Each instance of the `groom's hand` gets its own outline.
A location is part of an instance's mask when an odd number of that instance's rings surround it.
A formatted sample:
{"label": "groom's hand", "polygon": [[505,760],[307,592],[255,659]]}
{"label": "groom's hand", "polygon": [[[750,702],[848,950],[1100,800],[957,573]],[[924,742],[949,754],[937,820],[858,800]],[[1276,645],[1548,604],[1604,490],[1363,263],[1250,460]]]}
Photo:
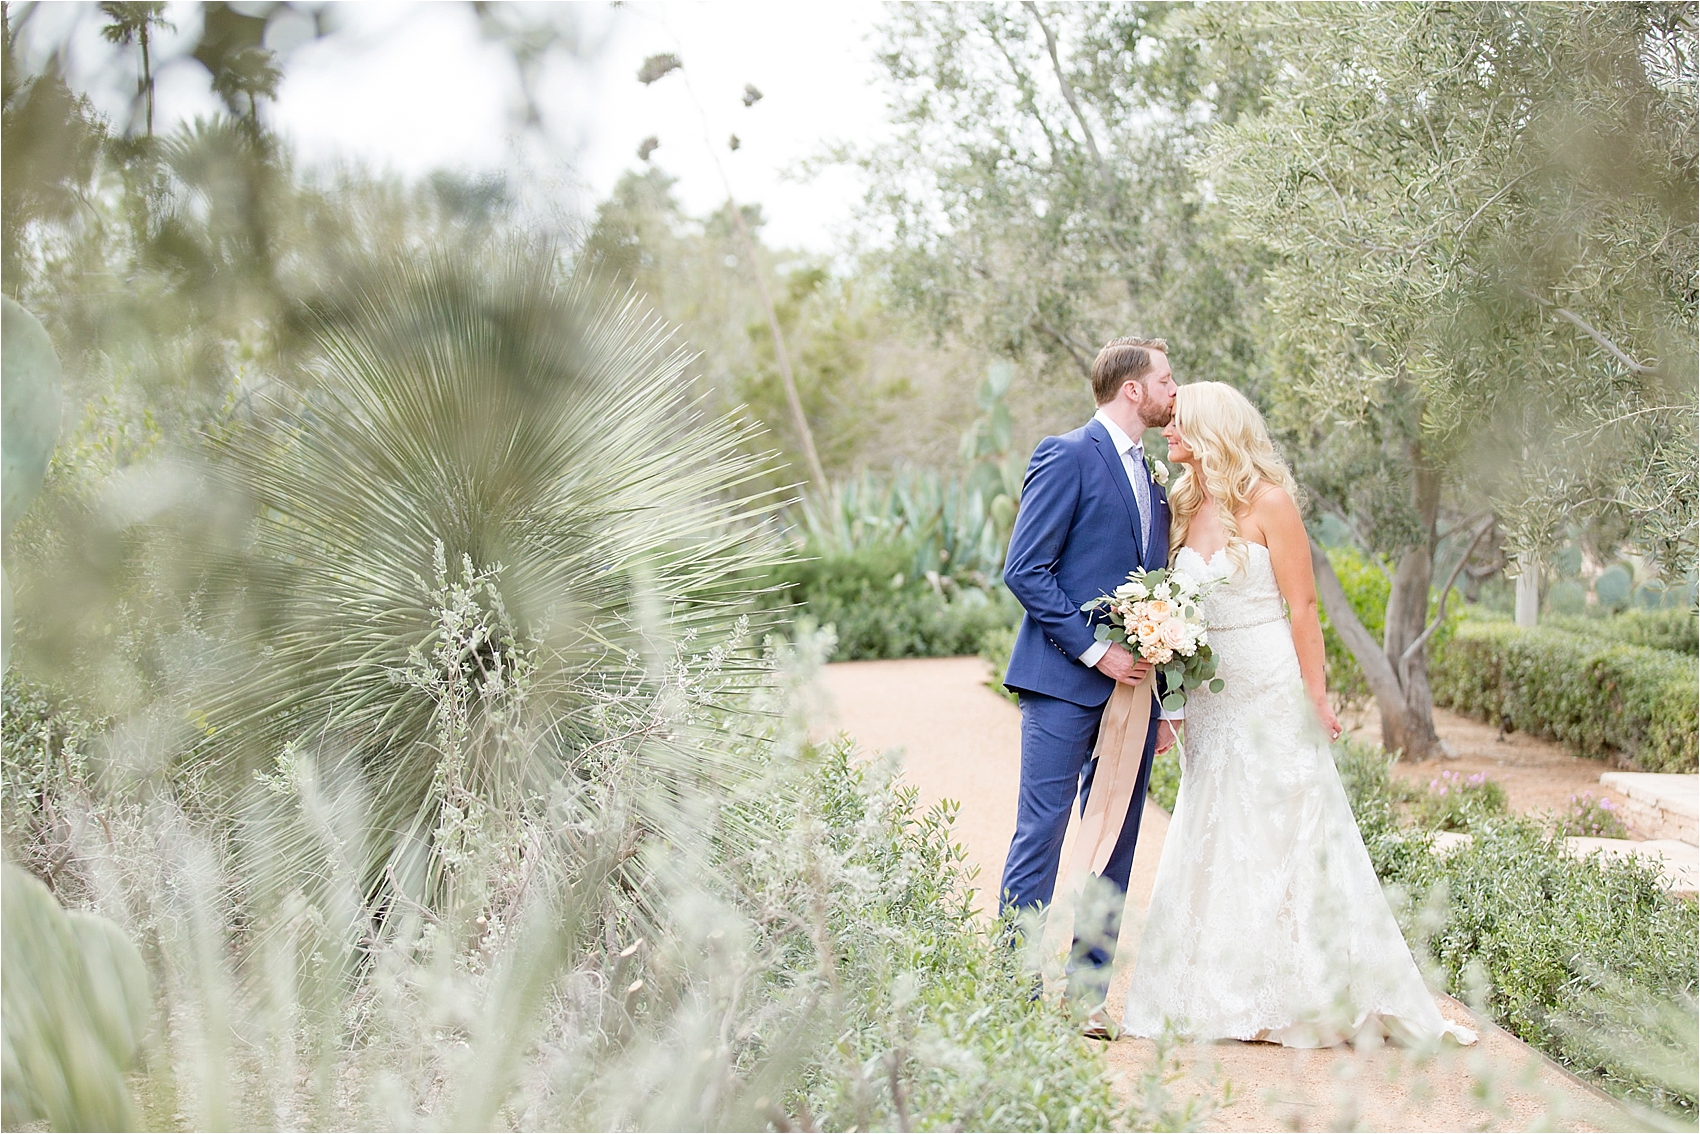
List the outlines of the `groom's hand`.
{"label": "groom's hand", "polygon": [[1121,644],[1112,644],[1095,666],[1098,671],[1119,682],[1130,684],[1139,684],[1151,670],[1151,663],[1139,658]]}

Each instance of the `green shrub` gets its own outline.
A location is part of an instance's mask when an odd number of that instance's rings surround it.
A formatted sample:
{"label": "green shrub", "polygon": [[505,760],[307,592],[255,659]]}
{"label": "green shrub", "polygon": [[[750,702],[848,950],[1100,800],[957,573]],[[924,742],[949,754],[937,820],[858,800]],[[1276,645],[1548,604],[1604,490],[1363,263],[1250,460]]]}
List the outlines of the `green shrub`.
{"label": "green shrub", "polygon": [[1019,703],[1019,697],[1004,686],[1003,677],[1007,672],[1017,634],[1018,625],[1012,624],[987,631],[982,637],[979,655],[989,666],[988,687],[1012,703]]}
{"label": "green shrub", "polygon": [[1608,617],[1548,616],[1542,623],[1545,627],[1628,644],[1693,654],[1700,651],[1700,633],[1694,610],[1673,608],[1654,610],[1628,610]]}
{"label": "green shrub", "polygon": [[1603,641],[1550,629],[1525,630],[1503,621],[1464,622],[1430,667],[1436,703],[1480,718],[1558,740],[1591,757],[1624,756],[1647,771],[1692,772],[1697,768],[1697,735],[1700,731],[1696,661],[1667,651]]}
{"label": "green shrub", "polygon": [[1410,794],[1389,776],[1390,759],[1377,749],[1348,741],[1335,746],[1335,760],[1376,871],[1410,900],[1395,904],[1412,949],[1438,963],[1448,991],[1473,1000],[1479,990],[1485,1010],[1502,1026],[1620,1097],[1653,1104],[1692,1120],[1695,1110],[1694,1058],[1697,919],[1695,905],[1665,893],[1653,868],[1635,860],[1580,859],[1568,853],[1560,835],[1546,835],[1535,822],[1515,817],[1477,817],[1470,842],[1437,856],[1428,832],[1399,827],[1399,805]]}
{"label": "green shrub", "polygon": [[[1382,642],[1385,631],[1385,612],[1390,590],[1389,568],[1350,546],[1338,546],[1327,549],[1328,558],[1360,622],[1375,641]],[[1319,610],[1325,643],[1327,682],[1330,692],[1347,705],[1360,704],[1371,698],[1371,690],[1357,662],[1331,622],[1325,610]],[[1427,647],[1430,657],[1449,639],[1463,616],[1463,604],[1455,597],[1449,604],[1447,622],[1436,630]],[[1428,617],[1433,618],[1438,611],[1438,602],[1431,599]]]}
{"label": "green shrub", "polygon": [[[849,997],[837,1045],[849,1064],[879,1069],[867,1082],[843,1073],[819,1081],[807,1104],[822,1129],[873,1128],[896,1120],[909,1129],[1108,1129],[1120,1119],[1101,1051],[1081,1037],[1066,1013],[1026,995],[1032,983],[1018,950],[1007,947],[1002,929],[982,922],[972,908],[965,854],[952,838],[953,803],[918,812],[916,790],[893,783],[894,766],[855,761],[847,743],[825,749],[809,778],[803,809],[824,824],[828,856],[845,876],[866,875],[862,898],[833,902],[829,926],[838,946],[837,970]],[[886,1090],[890,1059],[903,1068],[907,1099],[893,1099]]]}
{"label": "green shrub", "polygon": [[1425,829],[1443,831],[1468,831],[1484,819],[1505,813],[1506,797],[1502,787],[1482,773],[1467,776],[1451,771],[1444,771],[1428,785],[1428,791],[1417,799],[1415,811],[1418,823]]}
{"label": "green shrub", "polygon": [[[1386,603],[1390,590],[1389,578],[1375,562],[1354,547],[1336,547],[1328,549],[1328,557],[1358,618],[1376,642],[1383,638]],[[1371,697],[1370,689],[1357,662],[1332,624],[1325,610],[1320,610],[1326,654],[1327,684],[1330,691],[1347,704],[1361,703]]]}
{"label": "green shrub", "polygon": [[1172,816],[1174,811],[1181,780],[1181,768],[1177,749],[1172,747],[1155,755],[1149,781],[1148,798]]}
{"label": "green shrub", "polygon": [[[1619,1095],[1693,1117],[1696,1082],[1690,1072],[1685,1089],[1646,1073],[1659,1048],[1693,1051],[1697,921],[1695,905],[1664,893],[1656,869],[1634,859],[1577,858],[1566,851],[1563,841],[1524,819],[1507,819],[1475,827],[1472,840],[1442,856],[1431,856],[1398,880],[1422,898],[1443,893],[1451,916],[1426,944],[1457,995],[1468,993],[1472,965],[1486,976],[1486,1007],[1503,1027]],[[1610,1037],[1642,1028],[1652,1005],[1687,1006],[1687,1036],[1646,1034],[1635,1051],[1623,1051]]]}
{"label": "green shrub", "polygon": [[979,652],[988,634],[998,633],[1019,621],[1020,608],[998,580],[1006,534],[997,509],[987,504],[984,490],[930,471],[912,471],[884,477],[867,476],[834,484],[828,493],[812,495],[791,511],[798,559],[771,574],[772,604],[793,604],[795,613],[836,630],[841,660],[964,655]]}
{"label": "green shrub", "polygon": [[62,833],[54,807],[64,796],[84,792],[90,772],[89,739],[100,731],[76,712],[74,706],[23,677],[16,666],[6,669],[0,691],[0,821],[8,857],[51,879],[55,877],[54,859],[60,858]]}
{"label": "green shrub", "polygon": [[787,565],[775,574],[782,596],[798,605],[797,613],[836,630],[839,660],[956,656],[979,653],[987,634],[1008,629],[1020,618],[1019,606],[1003,587],[984,589],[916,578],[906,572],[913,559],[910,549],[900,543],[866,547],[849,554],[818,558]]}

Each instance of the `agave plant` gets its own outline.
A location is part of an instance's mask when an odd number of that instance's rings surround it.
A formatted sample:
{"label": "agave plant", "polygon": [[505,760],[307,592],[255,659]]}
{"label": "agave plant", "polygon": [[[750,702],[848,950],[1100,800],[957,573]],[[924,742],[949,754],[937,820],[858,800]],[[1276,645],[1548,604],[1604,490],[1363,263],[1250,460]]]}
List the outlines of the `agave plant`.
{"label": "agave plant", "polygon": [[811,554],[850,555],[871,545],[898,543],[913,549],[913,579],[925,579],[929,574],[950,576],[981,586],[993,586],[1001,570],[1006,538],[982,491],[927,469],[879,477],[867,473],[858,479],[836,482],[827,493],[808,496],[798,511],[796,526]]}
{"label": "agave plant", "polygon": [[[480,259],[446,254],[388,266],[315,313],[307,394],[272,397],[267,413],[216,438],[216,475],[253,505],[251,544],[225,580],[245,593],[244,658],[198,708],[206,735],[188,759],[197,782],[222,791],[228,808],[259,772],[287,790],[290,760],[353,761],[370,799],[366,891],[440,903],[456,847],[480,821],[535,813],[565,785],[593,783],[600,772],[599,709],[613,700],[648,695],[704,666],[722,671],[746,603],[738,584],[781,553],[766,531],[772,500],[737,496],[738,487],[770,471],[737,425],[703,416],[689,395],[685,356],[666,349],[667,329],[634,301],[607,298],[585,275],[564,275],[549,251],[512,248]],[[642,745],[659,785],[701,772],[711,746],[672,742],[663,730]]]}

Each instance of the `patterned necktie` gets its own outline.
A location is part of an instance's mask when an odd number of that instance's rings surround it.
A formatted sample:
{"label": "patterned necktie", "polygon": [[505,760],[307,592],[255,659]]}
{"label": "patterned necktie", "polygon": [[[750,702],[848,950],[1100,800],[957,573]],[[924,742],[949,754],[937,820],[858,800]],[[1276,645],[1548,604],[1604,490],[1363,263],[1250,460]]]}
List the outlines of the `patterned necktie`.
{"label": "patterned necktie", "polygon": [[1134,467],[1130,470],[1130,477],[1139,512],[1141,544],[1142,549],[1149,547],[1152,521],[1152,500],[1151,483],[1144,461],[1142,442],[1137,442],[1128,453]]}

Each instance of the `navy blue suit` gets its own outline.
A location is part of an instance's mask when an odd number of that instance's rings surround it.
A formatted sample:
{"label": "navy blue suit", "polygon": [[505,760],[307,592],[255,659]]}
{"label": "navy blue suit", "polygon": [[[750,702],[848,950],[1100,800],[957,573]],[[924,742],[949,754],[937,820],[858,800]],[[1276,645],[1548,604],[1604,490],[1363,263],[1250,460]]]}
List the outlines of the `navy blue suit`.
{"label": "navy blue suit", "polygon": [[[1017,826],[1000,887],[1005,908],[1043,907],[1052,901],[1070,808],[1077,800],[1084,809],[1095,768],[1091,758],[1101,714],[1115,681],[1077,660],[1093,645],[1096,618],[1080,611],[1081,605],[1118,587],[1132,569],[1165,567],[1168,556],[1169,510],[1160,488],[1153,483],[1149,546],[1140,536],[1144,525],[1122,459],[1103,423],[1095,420],[1067,434],[1042,440],[1030,460],[1003,578],[1025,611],[1004,683],[1019,696],[1022,715],[1022,768]],[[1103,877],[1126,891],[1155,746],[1158,705],[1153,697],[1152,718],[1132,805]],[[1109,924],[1076,928],[1076,949],[1070,969],[1097,993],[1106,991],[1120,914]]]}

